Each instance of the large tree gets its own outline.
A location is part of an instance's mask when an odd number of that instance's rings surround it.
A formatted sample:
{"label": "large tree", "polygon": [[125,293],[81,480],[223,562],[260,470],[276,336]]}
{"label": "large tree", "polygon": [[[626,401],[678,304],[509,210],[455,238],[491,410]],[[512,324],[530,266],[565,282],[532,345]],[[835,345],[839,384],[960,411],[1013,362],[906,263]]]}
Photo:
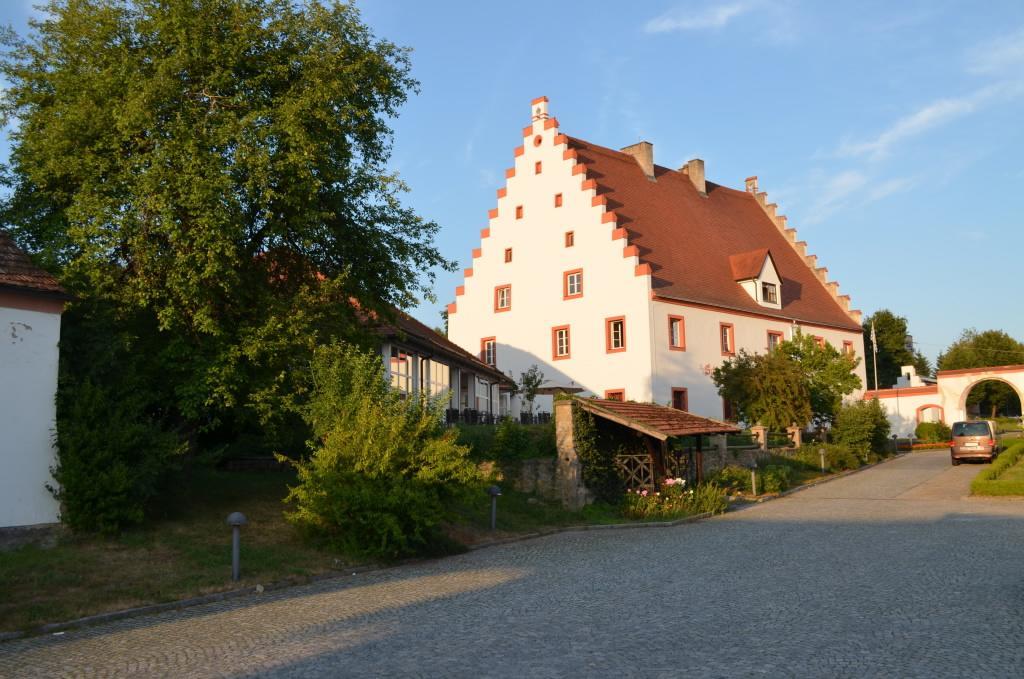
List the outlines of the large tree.
{"label": "large tree", "polygon": [[[1020,342],[1001,330],[990,330],[979,332],[973,329],[966,329],[961,335],[949,348],[938,357],[937,365],[940,370],[947,370],[1024,364],[1024,343]],[[1007,406],[1014,410],[1013,414],[1019,414],[1019,409],[1022,405],[1012,387],[1002,382],[988,381],[979,384],[971,390],[967,400],[967,405],[977,405],[992,418],[1000,412],[1006,412]]]}
{"label": "large tree", "polygon": [[780,343],[772,352],[765,354],[752,354],[742,351],[714,371],[713,377],[721,396],[731,402],[739,419],[750,424],[758,423],[777,431],[792,425],[805,426],[812,422],[820,426],[832,422],[842,403],[842,398],[861,386],[859,377],[853,372],[859,363],[859,358],[843,354],[827,343],[819,344],[812,336],[798,333],[792,339]]}
{"label": "large tree", "polygon": [[[914,365],[919,376],[932,376],[932,367],[929,361],[921,352],[914,349],[909,337],[907,319],[897,315],[885,308],[876,312],[864,320],[863,327],[869,385],[872,388],[890,388],[901,374],[901,366]],[[874,325],[878,341],[877,352],[877,377],[874,373],[874,367],[872,335],[872,325]]]}
{"label": "large tree", "polygon": [[268,420],[299,387],[291,381],[317,344],[353,334],[352,297],[369,310],[405,305],[428,293],[434,267],[451,267],[433,245],[437,227],[401,204],[402,182],[386,170],[392,138],[388,123],[418,84],[410,76],[409,51],[374,36],[351,5],[286,0],[53,0],[25,40],[7,33],[0,71],[8,82],[2,105],[5,121],[13,126],[10,162],[4,173],[11,190],[0,215],[17,240],[54,271],[77,298],[71,318],[105,328],[111,347],[93,347],[146,364],[141,372],[161,382],[158,410],[186,430],[210,428],[231,411],[246,410]]}

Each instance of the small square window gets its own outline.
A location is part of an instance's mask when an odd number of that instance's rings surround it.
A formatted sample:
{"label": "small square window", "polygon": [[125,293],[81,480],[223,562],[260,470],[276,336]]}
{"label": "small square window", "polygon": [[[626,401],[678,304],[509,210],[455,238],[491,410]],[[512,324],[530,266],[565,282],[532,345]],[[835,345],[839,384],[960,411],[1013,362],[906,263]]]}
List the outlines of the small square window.
{"label": "small square window", "polygon": [[523,206],[516,206],[515,211],[515,219],[522,219],[523,217]]}
{"label": "small square window", "polygon": [[565,234],[565,247],[574,247],[574,231],[566,231]]}
{"label": "small square window", "polygon": [[563,194],[559,193],[554,195],[554,206],[557,208],[562,206],[563,202]]}
{"label": "small square window", "polygon": [[673,387],[672,390],[672,408],[685,411],[688,410],[688,392],[686,388]]}
{"label": "small square window", "polygon": [[512,248],[505,248],[504,253],[504,262],[508,263],[512,262],[512,258],[513,254]]}
{"label": "small square window", "polygon": [[542,162],[538,160],[535,164],[535,174],[541,174],[542,170]]}

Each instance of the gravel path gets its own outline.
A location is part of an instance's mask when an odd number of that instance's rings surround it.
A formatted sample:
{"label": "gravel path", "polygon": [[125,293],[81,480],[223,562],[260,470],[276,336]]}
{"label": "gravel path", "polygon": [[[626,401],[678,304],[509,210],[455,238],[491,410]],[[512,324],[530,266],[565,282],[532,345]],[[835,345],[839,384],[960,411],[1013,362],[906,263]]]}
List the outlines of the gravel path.
{"label": "gravel path", "polygon": [[965,498],[978,465],[949,466],[948,452],[919,453],[749,509],[678,528],[568,533],[487,549],[448,559],[388,570],[81,630],[0,644],[0,676],[270,676],[293,677],[383,676],[528,677],[597,676],[794,676],[1007,677],[1024,675],[1024,502]]}

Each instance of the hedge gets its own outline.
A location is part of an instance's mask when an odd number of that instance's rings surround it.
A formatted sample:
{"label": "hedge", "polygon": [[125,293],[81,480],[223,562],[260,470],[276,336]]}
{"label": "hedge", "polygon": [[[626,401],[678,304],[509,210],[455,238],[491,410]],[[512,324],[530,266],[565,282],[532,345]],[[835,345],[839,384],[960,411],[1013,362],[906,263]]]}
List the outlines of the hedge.
{"label": "hedge", "polygon": [[972,494],[977,495],[999,496],[1024,495],[1024,480],[1001,480],[1000,477],[1009,469],[1019,462],[1024,455],[1024,439],[1011,445],[998,456],[991,466],[979,473],[972,482],[971,487]]}

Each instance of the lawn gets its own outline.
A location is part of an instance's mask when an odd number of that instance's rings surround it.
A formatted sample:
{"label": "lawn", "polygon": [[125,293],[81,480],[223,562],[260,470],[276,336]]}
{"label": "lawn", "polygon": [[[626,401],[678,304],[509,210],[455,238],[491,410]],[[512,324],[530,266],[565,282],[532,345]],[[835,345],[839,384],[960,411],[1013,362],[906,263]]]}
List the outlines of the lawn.
{"label": "lawn", "polygon": [[1024,496],[1024,439],[1008,445],[1005,449],[988,468],[982,470],[973,480],[971,486],[971,492],[975,495],[1000,496]]}
{"label": "lawn", "polygon": [[168,497],[160,520],[114,538],[66,536],[52,549],[29,546],[0,554],[0,632],[146,604],[164,602],[238,587],[231,580],[230,529],[224,522],[230,511],[242,511],[250,521],[242,530],[242,585],[303,578],[349,565],[335,555],[322,552],[303,542],[283,518],[281,501],[293,474],[284,472],[217,472],[202,469],[178,487],[188,489]]}

